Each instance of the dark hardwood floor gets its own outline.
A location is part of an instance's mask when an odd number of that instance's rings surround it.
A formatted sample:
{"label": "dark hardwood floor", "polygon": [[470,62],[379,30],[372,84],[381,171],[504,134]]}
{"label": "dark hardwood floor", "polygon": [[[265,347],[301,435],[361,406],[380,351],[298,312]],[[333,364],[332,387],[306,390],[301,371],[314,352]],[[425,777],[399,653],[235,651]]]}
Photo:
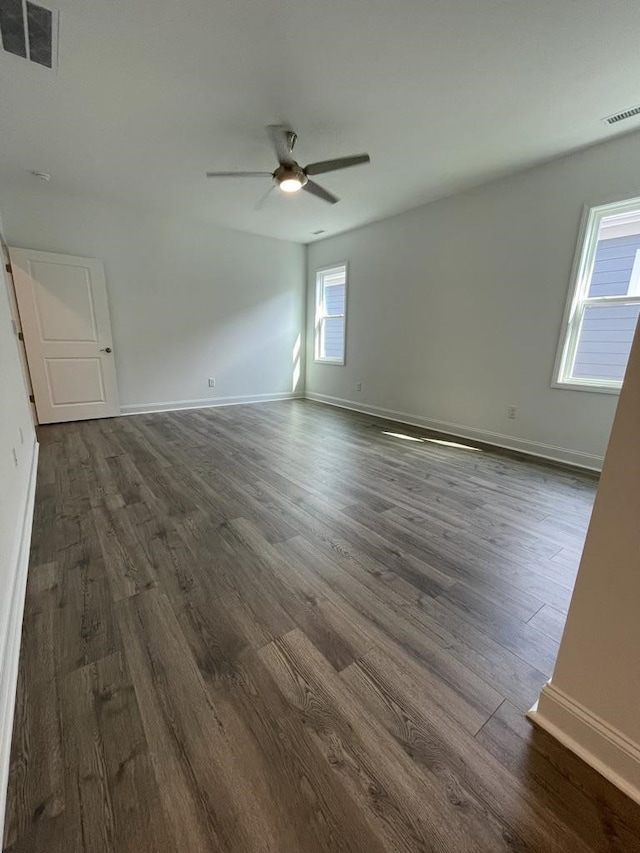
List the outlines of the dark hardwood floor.
{"label": "dark hardwood floor", "polygon": [[595,478],[512,456],[386,435],[392,432],[427,438],[427,433],[300,401],[53,425],[40,429],[41,452],[4,842],[10,853],[321,853],[408,853],[640,851],[640,808],[544,733],[534,731],[524,716],[552,669],[595,491]]}

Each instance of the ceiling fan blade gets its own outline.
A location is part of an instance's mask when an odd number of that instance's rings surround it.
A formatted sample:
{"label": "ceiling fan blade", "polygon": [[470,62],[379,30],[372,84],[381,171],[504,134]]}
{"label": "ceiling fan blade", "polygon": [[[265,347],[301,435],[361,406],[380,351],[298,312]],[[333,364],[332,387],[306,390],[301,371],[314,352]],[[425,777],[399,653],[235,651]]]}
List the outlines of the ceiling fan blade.
{"label": "ceiling fan blade", "polygon": [[302,188],[304,190],[331,204],[336,204],[340,199],[313,181],[309,180]]}
{"label": "ceiling fan blade", "polygon": [[208,178],[227,177],[271,177],[273,173],[266,171],[257,171],[253,172],[247,171],[222,171],[220,172],[207,172],[206,175]]}
{"label": "ceiling fan blade", "polygon": [[273,191],[276,187],[274,183],[268,190],[260,199],[255,206],[255,210],[257,211],[261,210],[267,200],[270,196]]}
{"label": "ceiling fan blade", "polygon": [[278,161],[282,165],[290,165],[295,162],[292,153],[292,149],[296,139],[296,134],[292,131],[284,126],[278,125],[270,125],[266,128],[275,151]]}
{"label": "ceiling fan blade", "polygon": [[370,155],[366,154],[355,155],[329,160],[311,163],[302,170],[308,175],[315,175],[342,169],[370,162]]}

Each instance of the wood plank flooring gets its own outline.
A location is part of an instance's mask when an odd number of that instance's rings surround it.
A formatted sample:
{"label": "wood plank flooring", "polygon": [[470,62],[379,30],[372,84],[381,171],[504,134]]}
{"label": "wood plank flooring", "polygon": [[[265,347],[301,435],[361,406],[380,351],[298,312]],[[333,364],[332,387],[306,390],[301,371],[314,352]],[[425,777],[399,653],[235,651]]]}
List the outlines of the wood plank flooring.
{"label": "wood plank flooring", "polygon": [[[298,400],[49,426],[40,430],[41,456],[21,658],[4,845],[10,853],[433,853],[640,852],[640,808],[542,732],[534,731],[524,716],[552,671],[597,482],[589,476],[495,452],[449,446],[420,431]],[[385,433],[410,434],[426,440],[411,442]]]}

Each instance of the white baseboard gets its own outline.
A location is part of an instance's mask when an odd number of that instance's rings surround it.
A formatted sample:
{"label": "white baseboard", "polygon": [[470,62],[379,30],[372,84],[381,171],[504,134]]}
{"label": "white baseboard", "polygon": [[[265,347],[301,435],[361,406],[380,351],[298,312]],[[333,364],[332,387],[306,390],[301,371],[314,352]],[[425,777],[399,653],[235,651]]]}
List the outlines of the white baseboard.
{"label": "white baseboard", "polygon": [[34,441],[27,495],[19,538],[14,553],[14,557],[7,569],[13,572],[13,584],[10,594],[10,606],[7,626],[3,645],[0,645],[2,653],[0,660],[0,844],[3,835],[13,722],[15,703],[24,605],[28,568],[36,486],[39,445]]}
{"label": "white baseboard", "polygon": [[538,702],[527,715],[532,722],[546,731],[635,801],[640,803],[640,746],[627,738],[623,734],[549,682],[543,689]]}
{"label": "white baseboard", "polygon": [[545,459],[599,472],[603,463],[603,457],[494,432],[403,412],[366,404],[355,403],[349,400],[307,391],[304,398],[314,401],[415,426],[461,438],[469,439]]}
{"label": "white baseboard", "polygon": [[193,409],[217,407],[294,399],[302,399],[304,396],[302,392],[275,392],[262,394],[229,396],[212,399],[206,398],[187,400],[157,402],[125,405],[121,406],[121,415],[128,415],[152,413]]}

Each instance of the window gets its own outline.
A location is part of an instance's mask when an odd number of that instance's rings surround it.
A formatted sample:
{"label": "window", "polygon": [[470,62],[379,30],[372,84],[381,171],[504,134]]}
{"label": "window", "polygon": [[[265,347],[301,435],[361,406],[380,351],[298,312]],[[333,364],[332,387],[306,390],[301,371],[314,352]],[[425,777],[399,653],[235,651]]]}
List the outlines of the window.
{"label": "window", "polygon": [[316,274],[316,308],[315,331],[315,361],[344,365],[345,361],[345,331],[346,307],[347,268],[345,263],[329,268],[318,270]]}
{"label": "window", "polygon": [[621,387],[640,309],[640,198],[593,208],[588,212],[584,241],[577,258],[575,282],[568,305],[558,359],[557,385],[589,390],[615,392]]}

